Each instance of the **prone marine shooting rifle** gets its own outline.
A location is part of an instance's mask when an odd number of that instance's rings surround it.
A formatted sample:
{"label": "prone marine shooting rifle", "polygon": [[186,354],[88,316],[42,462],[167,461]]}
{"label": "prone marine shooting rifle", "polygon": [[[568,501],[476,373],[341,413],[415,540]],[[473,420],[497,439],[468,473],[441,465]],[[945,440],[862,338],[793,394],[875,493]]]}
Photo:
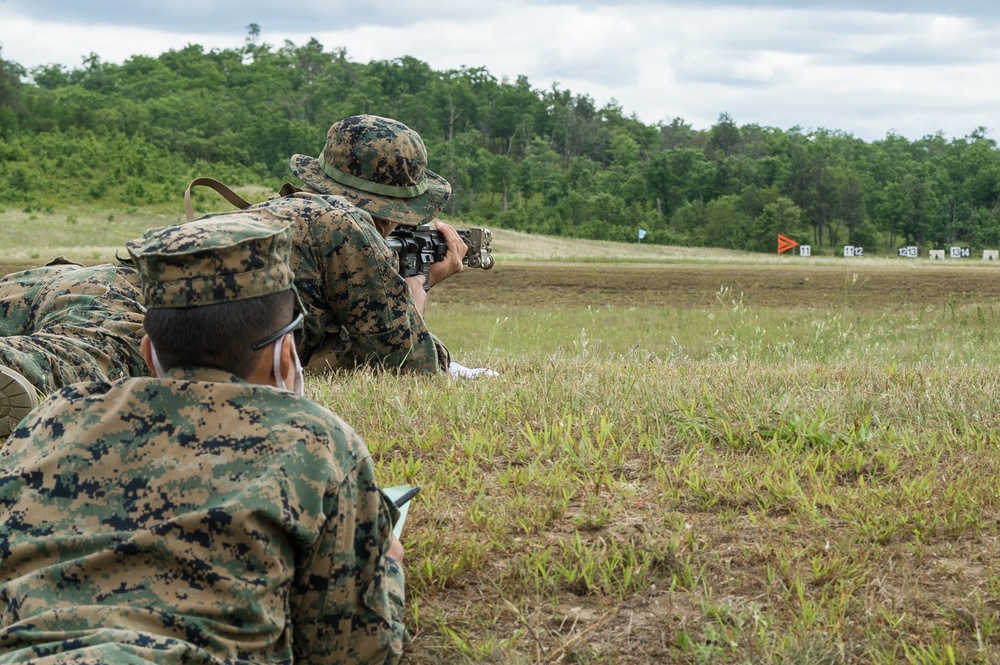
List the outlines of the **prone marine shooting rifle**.
{"label": "prone marine shooting rifle", "polygon": [[[388,247],[397,254],[399,261],[399,274],[405,278],[422,273],[427,279],[431,264],[443,260],[448,250],[447,244],[441,232],[426,225],[414,227],[397,227],[385,240]],[[472,268],[491,269],[495,263],[492,254],[492,230],[480,227],[473,227],[466,230],[455,229],[469,249],[462,263]],[[425,281],[425,289],[429,288]]]}
{"label": "prone marine shooting rifle", "polygon": [[[447,244],[441,232],[426,225],[414,227],[397,227],[385,241],[389,248],[395,252],[399,259],[399,273],[405,278],[419,274],[429,277],[430,265],[443,259],[447,253]],[[473,226],[467,230],[455,229],[469,249],[462,263],[472,268],[492,269],[494,262],[492,254],[492,230]],[[191,180],[184,194],[184,203],[187,221],[195,219],[191,192],[195,186],[204,186],[214,190],[239,209],[247,209],[252,205],[221,182],[203,177]],[[281,188],[280,195],[286,196],[302,190],[286,182]],[[425,280],[425,290],[429,288]]]}

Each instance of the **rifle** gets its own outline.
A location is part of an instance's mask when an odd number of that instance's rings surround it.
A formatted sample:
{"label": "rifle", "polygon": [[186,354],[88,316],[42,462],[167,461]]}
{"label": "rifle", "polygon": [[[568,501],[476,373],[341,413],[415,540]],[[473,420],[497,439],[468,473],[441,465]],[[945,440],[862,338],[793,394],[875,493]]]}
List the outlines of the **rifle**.
{"label": "rifle", "polygon": [[[428,277],[431,264],[443,260],[448,250],[446,242],[441,232],[426,225],[414,227],[397,227],[385,240],[388,247],[397,254],[399,261],[399,273],[404,278],[420,274]],[[472,268],[491,269],[495,263],[492,254],[492,230],[480,227],[473,227],[466,230],[455,229],[469,249],[462,263]]]}
{"label": "rifle", "polygon": [[[399,273],[405,278],[419,274],[429,277],[430,265],[443,259],[447,252],[447,244],[441,232],[426,225],[414,227],[397,227],[385,241],[389,248],[395,252],[399,259]],[[467,230],[456,229],[469,249],[462,263],[472,268],[492,269],[494,262],[492,254],[492,230],[473,226]],[[211,178],[201,177],[191,181],[183,195],[187,221],[195,219],[191,191],[196,186],[206,186],[220,194],[236,208],[249,209],[252,205],[222,183]],[[302,190],[286,182],[281,188],[280,195],[286,196]],[[425,280],[425,289],[429,288]]]}

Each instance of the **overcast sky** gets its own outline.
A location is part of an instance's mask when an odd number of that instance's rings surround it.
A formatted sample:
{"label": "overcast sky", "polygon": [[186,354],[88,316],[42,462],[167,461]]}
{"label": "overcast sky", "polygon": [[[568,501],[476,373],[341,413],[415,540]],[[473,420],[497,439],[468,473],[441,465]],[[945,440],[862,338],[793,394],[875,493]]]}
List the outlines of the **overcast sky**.
{"label": "overcast sky", "polygon": [[649,124],[680,118],[699,129],[709,128],[724,111],[740,124],[839,130],[872,142],[891,132],[913,139],[942,131],[947,138],[965,137],[980,126],[1000,141],[1000,3],[989,0],[870,0],[775,0],[771,2],[704,0],[698,2],[586,0],[559,2],[540,0],[488,0],[344,2],[340,0],[302,0],[292,3],[267,0],[108,0],[100,3],[75,0],[0,0],[0,57],[28,68],[55,62],[74,69],[93,51],[105,62],[121,62],[136,54],[153,56],[194,43],[209,49],[241,47],[251,23],[260,25],[260,40],[280,48],[287,39],[300,46],[315,36],[327,51],[345,46],[349,60],[364,63],[413,55],[438,70],[483,66],[497,78],[525,75],[535,89],[558,87],[591,96],[600,107],[615,99],[624,111]]}

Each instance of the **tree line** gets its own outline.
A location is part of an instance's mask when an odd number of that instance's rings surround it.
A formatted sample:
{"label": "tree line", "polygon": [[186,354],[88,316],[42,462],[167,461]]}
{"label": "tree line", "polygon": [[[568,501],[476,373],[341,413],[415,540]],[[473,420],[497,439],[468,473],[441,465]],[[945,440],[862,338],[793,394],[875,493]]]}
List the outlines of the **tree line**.
{"label": "tree line", "polygon": [[559,88],[535,89],[525,77],[498,79],[480,66],[439,72],[412,56],[364,64],[351,61],[344,48],[325,49],[315,38],[300,46],[288,41],[280,47],[257,43],[258,26],[248,26],[251,37],[239,48],[208,50],[196,44],[155,57],[135,56],[120,64],[105,63],[92,53],[75,69],[52,64],[29,70],[0,58],[0,205],[30,209],[75,201],[134,206],[175,203],[191,177],[206,175],[234,184],[277,185],[290,178],[287,159],[294,153],[319,154],[330,123],[349,114],[370,113],[397,118],[419,131],[428,146],[430,168],[450,180],[455,192],[444,213],[466,224],[475,223],[545,234],[636,242],[640,227],[647,242],[774,252],[778,232],[828,252],[844,244],[861,245],[869,252],[892,252],[897,245],[986,247],[1000,245],[1000,150],[981,127],[962,138],[948,139],[939,132],[914,141],[891,133],[870,143],[842,131],[740,125],[725,112],[711,128],[699,131],[680,118],[648,126],[614,102],[598,107],[590,96]]}

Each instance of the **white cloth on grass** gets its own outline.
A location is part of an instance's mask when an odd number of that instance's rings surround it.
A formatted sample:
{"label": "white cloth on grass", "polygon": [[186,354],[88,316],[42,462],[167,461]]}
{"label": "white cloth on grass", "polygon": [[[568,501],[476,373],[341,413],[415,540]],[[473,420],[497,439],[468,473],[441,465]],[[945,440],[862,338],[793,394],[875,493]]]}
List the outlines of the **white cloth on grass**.
{"label": "white cloth on grass", "polygon": [[458,376],[468,378],[475,378],[481,376],[499,376],[496,371],[486,368],[469,368],[456,362],[451,361],[449,365],[449,374],[453,376]]}

